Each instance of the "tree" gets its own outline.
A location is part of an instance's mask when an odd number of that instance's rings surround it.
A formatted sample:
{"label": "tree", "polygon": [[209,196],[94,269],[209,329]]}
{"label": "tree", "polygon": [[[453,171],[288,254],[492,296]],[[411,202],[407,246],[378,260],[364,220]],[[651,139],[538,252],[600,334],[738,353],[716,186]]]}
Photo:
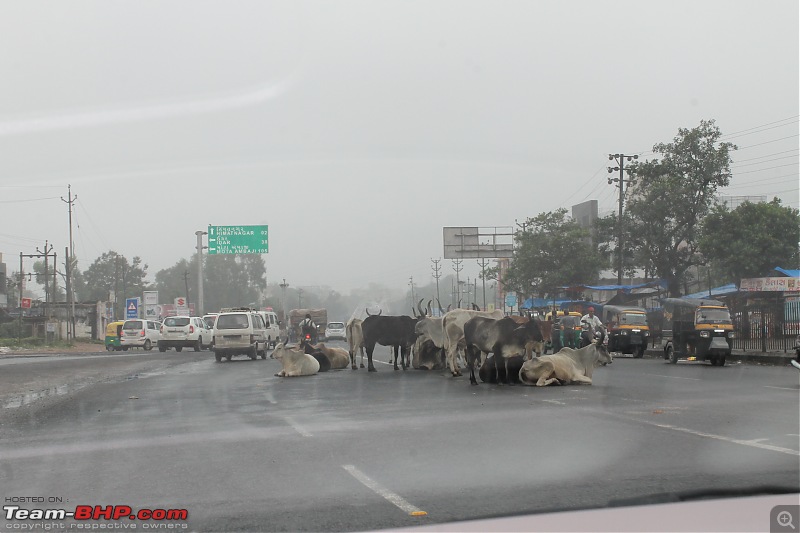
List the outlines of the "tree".
{"label": "tree", "polygon": [[798,264],[798,242],[800,242],[800,216],[797,209],[782,206],[779,198],[767,203],[755,203],[745,202],[732,211],[723,206],[717,206],[704,220],[700,242],[700,249],[707,260],[731,278],[739,286],[742,278],[763,276],[777,266],[785,266],[792,268]]}
{"label": "tree", "polygon": [[[553,212],[542,213],[535,217],[527,220],[524,231],[518,231],[515,236],[518,245],[514,252],[503,283],[508,288],[524,295],[535,294],[542,296],[553,291],[562,286],[591,283],[598,279],[600,270],[607,264],[601,254],[590,241],[590,232],[568,217],[566,209],[561,208]],[[490,274],[496,275],[495,267]]]}
{"label": "tree", "polygon": [[145,280],[148,266],[137,256],[130,261],[124,256],[112,250],[103,254],[95,260],[83,274],[87,289],[86,299],[93,301],[107,301],[112,290],[116,298],[115,316],[124,317],[125,298],[141,296],[143,291],[148,290],[150,286]]}
{"label": "tree", "polygon": [[[159,300],[164,303],[168,302],[172,303],[176,297],[184,297],[189,298],[189,302],[197,305],[198,293],[196,286],[197,282],[197,262],[194,255],[190,260],[184,259],[180,259],[176,264],[169,268],[158,271],[155,276],[155,287],[159,294]],[[183,277],[187,271],[188,275],[189,295],[186,291],[186,282]],[[204,291],[204,300],[206,299]]]}
{"label": "tree", "polygon": [[666,281],[670,295],[674,297],[680,296],[682,283],[689,268],[703,263],[703,258],[697,253],[701,223],[712,207],[717,189],[728,185],[730,180],[730,151],[737,149],[734,144],[719,141],[721,134],[714,122],[702,120],[700,126],[689,130],[681,128],[672,143],[655,145],[652,151],[663,158],[633,164],[630,171],[636,180],[629,189],[631,196],[628,202],[631,228],[629,234],[635,241],[635,261],[639,267],[649,266],[658,276]]}

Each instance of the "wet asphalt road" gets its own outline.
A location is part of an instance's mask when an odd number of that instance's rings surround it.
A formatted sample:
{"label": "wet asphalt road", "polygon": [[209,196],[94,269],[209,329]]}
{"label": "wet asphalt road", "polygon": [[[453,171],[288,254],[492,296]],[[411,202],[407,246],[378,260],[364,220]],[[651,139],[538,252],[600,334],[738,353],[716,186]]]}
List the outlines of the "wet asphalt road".
{"label": "wet asphalt road", "polygon": [[[134,508],[188,509],[188,528],[203,531],[335,531],[399,527],[555,509],[603,506],[611,500],[672,491],[778,485],[800,488],[800,374],[792,367],[733,365],[720,368],[690,362],[672,366],[658,359],[620,359],[594,373],[594,386],[541,387],[469,385],[468,377],[454,378],[442,372],[392,371],[386,348],[379,348],[375,374],[347,369],[301,378],[277,378],[278,361],[241,358],[217,364],[210,352],[136,353],[123,360],[92,356],[52,357],[0,362],[0,370],[35,383],[37,375],[61,378],[68,391],[29,399],[0,390],[0,498],[25,497],[62,498],[67,509],[76,505],[126,505]],[[84,375],[81,387],[68,388],[72,369],[121,365],[94,378]],[[53,508],[60,504],[22,503],[21,508]]]}

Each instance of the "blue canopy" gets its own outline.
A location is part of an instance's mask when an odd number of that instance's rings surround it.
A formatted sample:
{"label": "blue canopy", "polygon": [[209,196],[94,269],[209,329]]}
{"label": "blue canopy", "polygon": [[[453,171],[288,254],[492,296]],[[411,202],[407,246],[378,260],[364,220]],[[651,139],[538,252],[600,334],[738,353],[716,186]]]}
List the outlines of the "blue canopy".
{"label": "blue canopy", "polygon": [[[723,296],[737,293],[738,289],[734,283],[710,289],[711,296]],[[698,299],[709,298],[709,290],[707,290],[683,296],[682,299]]]}
{"label": "blue canopy", "polygon": [[784,269],[780,267],[775,267],[774,270],[785,275],[789,277],[800,277],[800,269]]}
{"label": "blue canopy", "polygon": [[[536,298],[528,298],[521,306],[522,309],[543,308],[548,308],[553,306],[554,302],[552,299]],[[555,300],[555,305],[559,306],[568,300]]]}
{"label": "blue canopy", "polygon": [[571,289],[584,288],[592,290],[605,291],[622,291],[626,293],[639,288],[660,286],[665,287],[668,285],[662,280],[633,285],[576,285],[565,287],[560,287],[563,289]]}

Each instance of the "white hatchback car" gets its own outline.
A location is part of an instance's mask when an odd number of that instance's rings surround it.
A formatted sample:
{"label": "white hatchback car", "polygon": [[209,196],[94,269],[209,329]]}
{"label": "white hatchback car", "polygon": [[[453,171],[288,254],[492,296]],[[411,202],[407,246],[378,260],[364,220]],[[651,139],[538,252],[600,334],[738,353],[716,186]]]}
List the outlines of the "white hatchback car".
{"label": "white hatchback car", "polygon": [[190,347],[197,351],[201,351],[202,349],[211,345],[213,336],[213,331],[209,329],[205,321],[200,317],[178,316],[171,316],[165,318],[160,329],[161,334],[161,338],[158,342],[158,348],[160,352],[164,352],[169,348],[174,348],[178,353],[185,347]]}
{"label": "white hatchback car", "polygon": [[345,324],[341,322],[329,322],[326,327],[325,334],[326,340],[333,340],[335,339],[346,340],[346,331]]}
{"label": "white hatchback car", "polygon": [[124,351],[132,347],[141,347],[145,350],[150,350],[157,345],[160,338],[160,323],[152,320],[140,319],[129,319],[124,322],[120,334],[120,345]]}

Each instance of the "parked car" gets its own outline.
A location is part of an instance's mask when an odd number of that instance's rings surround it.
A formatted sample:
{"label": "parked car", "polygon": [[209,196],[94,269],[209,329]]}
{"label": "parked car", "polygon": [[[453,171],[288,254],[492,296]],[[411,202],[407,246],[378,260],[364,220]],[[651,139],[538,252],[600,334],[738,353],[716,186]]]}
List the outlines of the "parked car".
{"label": "parked car", "polygon": [[326,327],[325,338],[327,340],[346,340],[346,331],[345,324],[341,322],[329,322]]}
{"label": "parked car", "polygon": [[174,348],[178,353],[185,347],[192,347],[196,351],[201,351],[202,349],[211,345],[213,336],[213,331],[209,329],[205,321],[200,317],[178,316],[166,317],[160,329],[161,338],[158,342],[158,348],[160,352],[164,352],[169,348]]}
{"label": "parked car", "polygon": [[124,322],[120,332],[120,347],[125,351],[132,347],[140,347],[146,350],[150,350],[157,344],[160,339],[160,323],[152,320],[138,319],[129,319]]}
{"label": "parked car", "polygon": [[220,362],[224,356],[229,362],[234,355],[245,354],[254,360],[261,354],[262,359],[266,359],[266,327],[261,316],[254,310],[239,310],[222,312],[217,316],[213,332],[213,349],[216,361]]}

